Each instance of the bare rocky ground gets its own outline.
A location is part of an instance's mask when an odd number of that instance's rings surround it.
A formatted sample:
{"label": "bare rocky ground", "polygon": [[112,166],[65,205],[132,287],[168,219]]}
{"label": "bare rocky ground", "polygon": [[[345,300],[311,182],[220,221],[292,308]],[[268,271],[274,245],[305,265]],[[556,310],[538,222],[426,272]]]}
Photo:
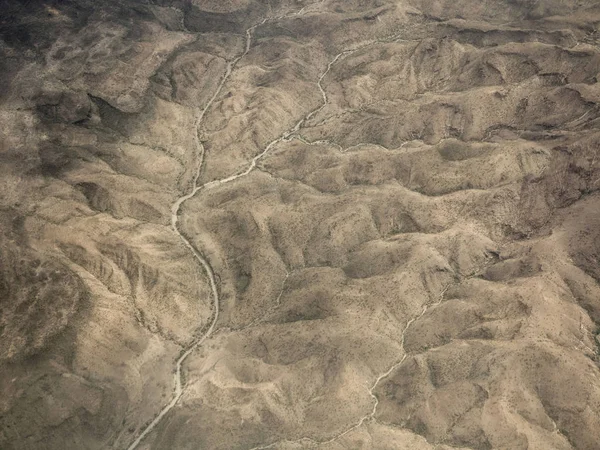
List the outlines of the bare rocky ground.
{"label": "bare rocky ground", "polygon": [[595,1],[538,0],[169,1],[0,1],[0,449],[385,449],[430,450],[469,449],[596,450],[600,441],[600,327],[600,92],[599,7]]}

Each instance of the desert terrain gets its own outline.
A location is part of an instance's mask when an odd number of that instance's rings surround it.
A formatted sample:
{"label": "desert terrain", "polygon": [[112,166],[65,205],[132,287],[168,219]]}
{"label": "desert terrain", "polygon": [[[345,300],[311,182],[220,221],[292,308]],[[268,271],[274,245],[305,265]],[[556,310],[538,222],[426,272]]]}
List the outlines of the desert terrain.
{"label": "desert terrain", "polygon": [[201,449],[598,450],[600,439],[600,3],[587,0],[0,0],[0,450],[192,450]]}

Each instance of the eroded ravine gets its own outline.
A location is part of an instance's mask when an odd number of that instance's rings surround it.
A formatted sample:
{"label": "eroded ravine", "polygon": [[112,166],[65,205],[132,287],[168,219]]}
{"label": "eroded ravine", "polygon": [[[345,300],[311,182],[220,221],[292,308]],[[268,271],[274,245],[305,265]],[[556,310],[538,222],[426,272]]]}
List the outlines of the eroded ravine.
{"label": "eroded ravine", "polygon": [[307,6],[298,11],[287,15],[276,17],[268,17],[249,28],[245,32],[246,38],[245,49],[241,54],[227,64],[226,71],[213,95],[202,110],[198,113],[195,123],[195,140],[198,150],[198,166],[190,191],[176,200],[171,207],[171,226],[174,233],[178,235],[186,247],[190,250],[201,265],[209,281],[212,299],[212,312],[208,328],[186,348],[176,362],[174,374],[174,391],[172,399],[144,429],[136,439],[128,446],[128,450],[134,450],[149,433],[155,429],[169,411],[177,404],[183,393],[182,366],[191,353],[213,334],[219,317],[220,309],[220,300],[215,273],[209,261],[196,249],[185,235],[178,228],[180,210],[185,202],[193,197],[201,190],[207,190],[222,184],[228,183],[247,175],[255,169],[258,161],[280,142],[286,140],[294,133],[298,131],[303,124],[327,105],[327,97],[321,84],[334,63],[346,52],[341,52],[328,64],[326,69],[319,78],[317,84],[323,98],[323,104],[313,110],[296,123],[296,125],[269,143],[261,153],[253,158],[247,168],[242,172],[222,179],[199,185],[198,183],[204,161],[205,149],[198,137],[198,131],[207,112],[221,92],[238,62],[249,53],[252,43],[252,38],[254,30],[267,22],[306,14]]}
{"label": "eroded ravine", "polygon": [[[255,156],[244,171],[227,177],[202,184],[198,184],[205,157],[205,149],[197,134],[206,114],[222,91],[238,62],[246,56],[250,50],[255,29],[268,22],[303,15],[309,12],[306,6],[296,12],[276,17],[267,17],[245,31],[246,40],[244,51],[227,64],[226,70],[215,92],[203,109],[199,111],[195,123],[195,140],[198,151],[198,166],[190,191],[176,200],[171,207],[171,226],[174,233],[178,235],[186,247],[190,250],[201,265],[206,274],[210,284],[213,308],[209,324],[205,331],[187,347],[176,361],[174,375],[174,393],[172,399],[144,429],[136,439],[129,445],[128,450],[134,450],[141,442],[162,420],[177,403],[183,394],[182,367],[189,355],[213,334],[219,318],[220,308],[220,300],[215,273],[210,263],[178,228],[180,210],[185,202],[191,199],[199,192],[232,182],[250,174],[257,167],[257,163],[269,153],[279,143],[293,139],[303,139],[298,133],[304,124],[313,118],[330,103],[322,83],[336,63],[342,58],[372,45],[401,40],[398,35],[394,35],[364,42],[356,46],[341,51],[330,60],[316,82],[322,101],[320,105],[309,112],[292,127],[268,143],[262,152]],[[358,423],[327,442],[331,442],[359,427],[370,417],[374,415],[377,407],[378,400],[372,392],[379,383],[384,378],[403,362],[405,355],[402,360],[396,363],[375,381],[370,390],[370,395],[376,400],[372,413],[362,418]],[[429,307],[425,307],[421,315],[409,321],[401,339],[412,322],[425,313]],[[309,441],[315,444],[324,444],[308,438],[303,438],[296,442]],[[277,443],[273,443],[264,447],[257,447],[255,449],[270,448]]]}
{"label": "eroded ravine", "polygon": [[434,302],[426,304],[418,315],[408,321],[401,334],[400,341],[400,345],[403,350],[401,358],[395,362],[384,372],[378,376],[368,389],[368,393],[373,400],[373,405],[371,411],[364,415],[355,423],[338,434],[329,439],[320,441],[309,437],[304,437],[294,440],[287,440],[277,441],[270,444],[254,447],[249,450],[265,450],[274,448],[279,445],[284,444],[299,444],[304,442],[314,447],[331,443],[359,428],[369,420],[374,419],[379,403],[379,399],[374,393],[380,382],[389,376],[389,375],[403,364],[408,354],[404,349],[404,343],[406,334],[413,323],[424,315],[428,310],[442,302],[445,294],[450,285],[447,285],[439,295],[438,300]]}
{"label": "eroded ravine", "polygon": [[198,137],[197,131],[206,113],[219,95],[237,63],[248,53],[251,45],[252,32],[260,23],[246,30],[246,43],[244,52],[228,63],[225,73],[215,92],[202,110],[198,113],[195,123],[195,141],[198,148],[198,166],[190,192],[178,198],[171,207],[171,226],[174,233],[178,235],[186,247],[190,250],[201,265],[209,281],[212,299],[212,313],[208,329],[197,339],[192,342],[177,360],[174,375],[174,393],[172,399],[144,429],[140,435],[129,445],[128,450],[134,450],[140,443],[161,421],[164,417],[175,405],[183,393],[182,372],[182,366],[187,357],[211,335],[217,323],[220,307],[220,300],[214,272],[209,262],[190,242],[180,231],[178,227],[180,210],[183,204],[197,193],[199,189],[198,182],[204,159],[205,150]]}
{"label": "eroded ravine", "polygon": [[284,444],[300,444],[305,443],[313,448],[332,443],[358,429],[366,423],[370,421],[376,421],[375,417],[379,404],[379,399],[374,392],[381,382],[402,366],[409,354],[404,348],[406,335],[414,323],[425,315],[430,310],[440,305],[444,300],[446,293],[451,286],[458,284],[481,274],[486,266],[485,264],[471,274],[445,286],[437,296],[437,300],[425,304],[420,313],[409,320],[402,331],[399,341],[402,352],[402,356],[375,379],[368,389],[368,394],[373,400],[373,404],[371,410],[361,417],[353,424],[327,440],[319,440],[309,437],[303,437],[293,440],[281,440],[269,444],[257,446],[249,450],[265,450],[274,448],[279,445]]}

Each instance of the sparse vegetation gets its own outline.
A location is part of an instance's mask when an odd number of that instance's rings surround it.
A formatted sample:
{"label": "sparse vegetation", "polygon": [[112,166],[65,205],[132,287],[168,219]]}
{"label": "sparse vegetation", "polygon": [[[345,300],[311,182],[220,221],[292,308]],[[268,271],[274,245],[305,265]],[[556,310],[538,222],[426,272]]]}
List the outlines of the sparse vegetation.
{"label": "sparse vegetation", "polygon": [[405,0],[259,0],[0,2],[0,239],[0,449],[134,449],[204,449],[387,448],[413,450],[483,449],[594,450],[600,441],[600,299],[599,96],[600,50],[595,46],[600,9],[593,0]]}

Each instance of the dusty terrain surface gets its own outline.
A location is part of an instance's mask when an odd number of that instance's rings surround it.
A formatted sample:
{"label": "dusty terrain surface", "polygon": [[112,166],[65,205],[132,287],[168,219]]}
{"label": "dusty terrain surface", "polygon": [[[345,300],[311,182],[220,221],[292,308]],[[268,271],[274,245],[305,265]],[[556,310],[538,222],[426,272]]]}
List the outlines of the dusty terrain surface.
{"label": "dusty terrain surface", "polygon": [[600,6],[595,0],[67,0],[0,0],[0,449],[207,449],[596,450],[600,446]]}

